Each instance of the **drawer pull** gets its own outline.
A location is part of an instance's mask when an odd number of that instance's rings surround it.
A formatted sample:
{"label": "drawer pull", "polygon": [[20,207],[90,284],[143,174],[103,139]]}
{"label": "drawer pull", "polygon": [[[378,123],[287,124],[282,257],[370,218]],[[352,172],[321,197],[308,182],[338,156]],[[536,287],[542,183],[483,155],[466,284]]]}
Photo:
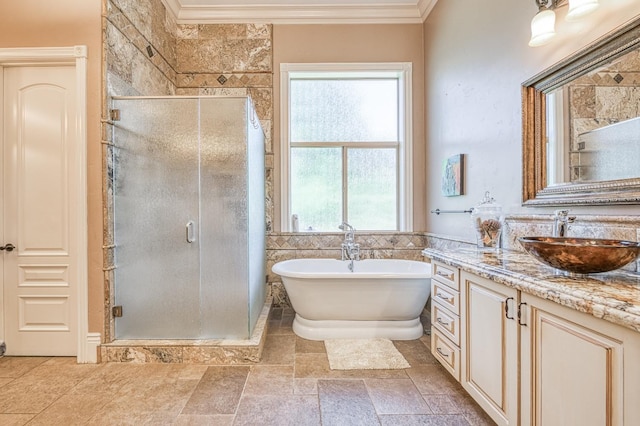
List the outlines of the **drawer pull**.
{"label": "drawer pull", "polygon": [[436,351],[442,356],[448,358],[449,356],[449,354],[444,353],[441,349],[440,347],[436,347]]}
{"label": "drawer pull", "polygon": [[443,277],[449,280],[453,281],[453,274],[442,272],[441,270],[437,270],[436,273],[436,275]]}
{"label": "drawer pull", "polygon": [[514,320],[515,319],[513,316],[509,316],[509,301],[515,299],[512,297],[507,297],[505,300],[505,308],[504,306],[505,313],[505,317],[510,320]]}
{"label": "drawer pull", "polygon": [[526,302],[523,302],[518,305],[518,309],[517,314],[518,324],[522,326],[527,326],[527,324],[522,321],[523,316],[523,312],[522,308],[524,304],[525,307],[527,304]]}
{"label": "drawer pull", "polygon": [[452,297],[447,297],[441,293],[437,292],[436,295],[437,298],[444,300],[451,304],[453,304],[454,301]]}
{"label": "drawer pull", "polygon": [[444,326],[450,326],[450,323],[448,322],[443,321],[442,318],[438,317],[437,316],[436,322]]}

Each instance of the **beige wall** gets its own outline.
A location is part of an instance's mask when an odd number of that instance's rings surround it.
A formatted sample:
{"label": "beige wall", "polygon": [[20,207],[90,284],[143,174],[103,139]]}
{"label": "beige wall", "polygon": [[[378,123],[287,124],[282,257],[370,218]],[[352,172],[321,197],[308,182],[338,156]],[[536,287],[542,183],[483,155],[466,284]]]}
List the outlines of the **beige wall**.
{"label": "beige wall", "polygon": [[[432,166],[427,172],[427,209],[465,209],[477,204],[488,189],[507,213],[528,214],[549,214],[553,208],[525,208],[521,206],[521,83],[640,13],[640,2],[636,0],[602,0],[598,11],[578,22],[565,22],[566,6],[558,10],[556,28],[558,35],[552,43],[538,48],[528,48],[530,22],[537,10],[534,1],[496,0],[490,4],[460,0],[438,1],[424,25],[426,90],[426,116],[427,160]],[[466,196],[447,198],[440,193],[440,171],[437,166],[444,158],[457,153],[466,153]],[[428,215],[427,230],[436,233],[472,238],[473,232],[468,215]],[[605,207],[571,208],[575,214],[638,215],[640,210],[637,206]]]}
{"label": "beige wall", "polygon": [[280,92],[279,71],[281,63],[340,62],[412,62],[413,82],[413,126],[414,208],[414,231],[421,231],[425,229],[424,207],[425,203],[425,146],[423,121],[424,111],[423,93],[424,89],[424,69],[422,33],[422,25],[273,25],[273,61],[274,79],[273,83],[274,111],[274,148],[275,166],[274,231],[280,231],[280,168],[279,164],[280,148]]}
{"label": "beige wall", "polygon": [[103,299],[102,248],[102,176],[100,124],[101,112],[101,64],[102,60],[101,47],[101,0],[58,0],[54,1],[26,0],[15,1],[1,0],[0,5],[0,47],[60,47],[85,44],[88,48],[88,94],[87,98],[88,144],[87,150],[88,214],[89,248],[88,252],[89,272],[89,331],[103,333]]}

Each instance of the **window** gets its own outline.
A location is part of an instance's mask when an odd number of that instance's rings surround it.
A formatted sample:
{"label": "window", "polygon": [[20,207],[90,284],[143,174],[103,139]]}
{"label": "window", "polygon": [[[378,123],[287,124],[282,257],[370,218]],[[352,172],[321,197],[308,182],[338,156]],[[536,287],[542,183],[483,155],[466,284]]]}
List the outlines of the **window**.
{"label": "window", "polygon": [[342,221],[346,221],[360,231],[409,231],[412,223],[411,182],[411,63],[367,64],[281,64],[281,125],[283,141],[282,158],[282,231],[293,231],[296,216],[298,231],[335,232]]}

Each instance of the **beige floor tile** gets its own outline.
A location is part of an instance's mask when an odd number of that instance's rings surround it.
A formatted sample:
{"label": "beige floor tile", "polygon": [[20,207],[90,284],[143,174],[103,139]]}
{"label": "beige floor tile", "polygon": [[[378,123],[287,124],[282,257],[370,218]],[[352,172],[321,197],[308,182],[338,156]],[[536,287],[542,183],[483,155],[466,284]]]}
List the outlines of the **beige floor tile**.
{"label": "beige floor tile", "polygon": [[330,370],[328,359],[326,354],[318,354],[314,353],[304,354],[296,354],[295,369],[295,378],[354,378],[358,379],[363,378],[407,378],[407,373],[403,369],[395,370]]}
{"label": "beige floor tile", "polygon": [[232,426],[234,419],[235,415],[188,415],[180,414],[176,419],[173,426]]}
{"label": "beige floor tile", "polygon": [[398,341],[394,341],[393,344],[409,363],[412,367],[420,365],[431,364],[435,364],[438,362],[430,352],[430,350],[421,340],[417,339],[416,340]]}
{"label": "beige floor tile", "polygon": [[102,409],[105,411],[124,411],[129,410],[143,413],[157,411],[170,412],[177,416],[190,398],[199,382],[198,380],[167,379],[145,379],[130,382],[121,388],[114,399]]}
{"label": "beige floor tile", "polygon": [[478,411],[480,412],[466,413],[464,415],[469,424],[473,426],[494,426],[497,424],[483,411]]}
{"label": "beige floor tile", "polygon": [[461,414],[462,410],[454,402],[449,395],[423,395],[425,400],[431,409],[435,414]]}
{"label": "beige floor tile", "polygon": [[71,366],[78,365],[76,357],[52,357],[40,365],[45,366]]}
{"label": "beige floor tile", "polygon": [[462,415],[380,415],[380,419],[382,426],[471,426]]}
{"label": "beige floor tile", "polygon": [[19,377],[25,374],[29,371],[52,358],[46,357],[0,357],[0,378],[14,378]]}
{"label": "beige floor tile", "polygon": [[317,385],[318,379],[312,378],[294,378],[294,394],[301,395],[317,395],[318,393]]}
{"label": "beige floor tile", "polygon": [[297,353],[326,353],[326,349],[323,341],[316,341],[304,339],[300,337],[296,336],[295,351]]}
{"label": "beige floor tile", "polygon": [[294,387],[293,380],[293,374],[294,370],[293,366],[265,365],[257,365],[251,367],[244,390],[244,394],[249,395],[289,395],[293,394]]}
{"label": "beige floor tile", "polygon": [[[100,367],[94,365],[64,365],[60,366],[38,366],[30,370],[25,374],[0,387],[0,413],[12,413],[35,414],[39,413],[64,394],[68,392],[93,370]],[[16,368],[22,368],[18,364]]]}
{"label": "beige floor tile", "polygon": [[62,395],[41,390],[35,391],[28,386],[16,385],[12,383],[0,389],[0,413],[7,414],[38,414],[46,408],[57,399]]}
{"label": "beige floor tile", "polygon": [[20,426],[25,425],[36,415],[32,414],[0,414],[0,424],[4,426]]}
{"label": "beige floor tile", "polygon": [[184,407],[181,414],[234,414],[237,407],[249,373],[249,367],[244,366],[240,367],[217,366],[215,367],[209,367],[198,384],[193,393]]}
{"label": "beige floor tile", "polygon": [[295,347],[295,335],[292,334],[288,335],[268,335],[265,343],[260,364],[279,365],[291,365],[294,363]]}
{"label": "beige floor tile", "polygon": [[411,380],[407,379],[365,379],[366,388],[378,414],[433,414],[431,410]]}
{"label": "beige floor tile", "polygon": [[465,392],[460,392],[456,394],[449,395],[450,398],[461,411],[470,424],[482,426],[495,424],[494,422],[475,401],[472,397]]}
{"label": "beige floor tile", "polygon": [[125,425],[129,426],[152,425],[169,425],[174,423],[177,417],[176,413],[159,411],[145,412],[140,412],[132,410],[110,410],[112,411],[100,412],[90,419],[88,424],[92,426],[112,426],[116,425],[121,426]]}
{"label": "beige floor tile", "polygon": [[84,393],[86,394],[71,394],[62,396],[34,418],[28,425],[80,425],[85,424],[115,397],[114,395],[96,394]]}
{"label": "beige floor tile", "polygon": [[318,380],[318,395],[320,403],[320,409],[323,426],[377,425],[380,424],[373,404],[367,392],[364,382],[361,380]]}
{"label": "beige floor tile", "polygon": [[248,395],[242,397],[233,426],[281,425],[302,426],[318,426],[321,424],[320,419],[320,411],[318,405],[318,400],[316,396],[285,395]]}
{"label": "beige floor tile", "polygon": [[424,395],[435,394],[450,394],[465,393],[461,386],[443,367],[439,365],[420,365],[406,370],[409,376],[413,381],[420,393]]}
{"label": "beige floor tile", "polygon": [[135,375],[134,371],[139,365],[111,363],[101,364],[101,368],[94,371],[86,377],[71,390],[72,394],[95,393],[116,393],[125,385],[135,380]]}

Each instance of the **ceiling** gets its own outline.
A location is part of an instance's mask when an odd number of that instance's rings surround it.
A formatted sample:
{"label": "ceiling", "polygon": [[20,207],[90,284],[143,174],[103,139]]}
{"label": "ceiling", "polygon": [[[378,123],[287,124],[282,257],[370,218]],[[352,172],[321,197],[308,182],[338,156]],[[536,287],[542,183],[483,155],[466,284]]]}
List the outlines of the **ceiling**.
{"label": "ceiling", "polygon": [[438,0],[274,0],[162,0],[166,7],[176,18],[179,24],[212,23],[244,23],[248,22],[286,24],[319,24],[342,23],[422,23]]}

